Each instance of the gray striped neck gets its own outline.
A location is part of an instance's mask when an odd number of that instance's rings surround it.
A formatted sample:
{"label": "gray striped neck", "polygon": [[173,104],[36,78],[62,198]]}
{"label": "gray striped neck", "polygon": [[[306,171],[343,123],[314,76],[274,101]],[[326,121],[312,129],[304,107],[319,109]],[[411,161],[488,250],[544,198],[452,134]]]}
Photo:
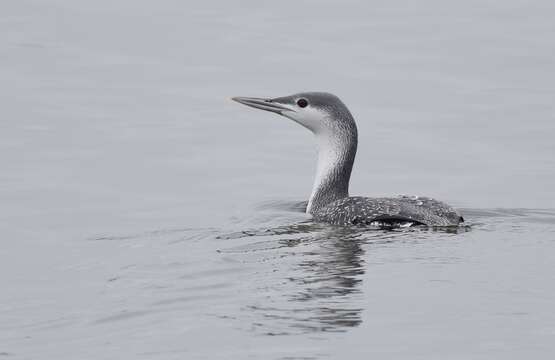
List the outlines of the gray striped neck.
{"label": "gray striped neck", "polygon": [[313,214],[332,202],[349,196],[349,185],[350,177],[357,149],[357,132],[356,127],[346,129],[339,134],[316,134],[318,145],[318,163],[312,192],[308,204],[306,212]]}

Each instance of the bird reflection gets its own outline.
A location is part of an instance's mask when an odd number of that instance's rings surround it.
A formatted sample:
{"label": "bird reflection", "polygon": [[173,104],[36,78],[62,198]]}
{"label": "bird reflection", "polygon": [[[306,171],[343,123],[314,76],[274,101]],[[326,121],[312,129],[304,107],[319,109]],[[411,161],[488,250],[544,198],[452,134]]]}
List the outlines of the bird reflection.
{"label": "bird reflection", "polygon": [[[270,292],[262,301],[244,308],[254,317],[253,328],[269,335],[283,335],[299,333],[334,332],[344,332],[361,324],[364,298],[362,292],[362,284],[365,267],[364,259],[366,245],[392,242],[404,238],[412,239],[425,235],[422,229],[382,230],[365,227],[337,227],[316,223],[307,222],[267,229],[243,231],[219,237],[225,239],[236,239],[246,237],[256,238],[257,242],[250,242],[245,246],[230,249],[229,252],[254,253],[261,251],[266,254],[263,261],[267,263],[268,251],[280,251],[280,256],[272,255],[280,260],[273,264],[276,268],[258,284],[257,292]],[[457,232],[460,230],[442,229],[447,232]]]}
{"label": "bird reflection", "polygon": [[364,251],[361,246],[365,240],[361,235],[363,230],[332,227],[326,225],[310,223],[301,223],[292,225],[270,229],[246,231],[227,235],[227,239],[242,237],[254,237],[269,236],[275,239],[254,245],[251,249],[278,249],[289,251],[288,259],[294,256],[292,266],[278,272],[285,274],[277,281],[284,284],[285,294],[259,305],[248,306],[247,309],[260,314],[267,321],[258,321],[256,325],[265,329],[267,334],[288,334],[298,332],[343,331],[360,324],[362,307],[356,305],[358,300],[362,300],[360,285],[364,273],[363,258]]}
{"label": "bird reflection", "polygon": [[319,243],[317,248],[314,252],[314,256],[302,259],[297,265],[299,271],[299,276],[291,277],[289,280],[299,285],[300,292],[290,295],[289,301],[296,303],[298,306],[310,309],[310,314],[297,326],[308,331],[342,331],[360,324],[362,308],[357,306],[357,295],[361,292],[360,287],[364,272],[363,259],[364,251],[361,246],[361,240],[357,239],[356,232],[343,229],[334,229],[317,234],[316,239]]}

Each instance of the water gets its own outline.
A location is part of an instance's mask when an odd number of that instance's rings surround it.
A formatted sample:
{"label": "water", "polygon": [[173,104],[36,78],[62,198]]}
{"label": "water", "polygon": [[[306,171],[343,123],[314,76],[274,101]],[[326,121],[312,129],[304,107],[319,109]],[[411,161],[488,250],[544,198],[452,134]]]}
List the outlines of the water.
{"label": "water", "polygon": [[[550,359],[555,349],[555,194],[554,90],[555,76],[555,6],[549,1],[423,2],[306,1],[263,3],[258,1],[185,3],[177,1],[54,1],[4,0],[0,5],[0,201],[0,356],[9,359],[95,359],[134,358],[159,359],[465,359],[520,358]],[[350,108],[359,125],[360,144],[350,193],[373,196],[407,193],[437,197],[461,209],[469,226],[456,232],[413,230],[379,232],[336,228],[312,223],[300,210],[311,189],[315,158],[311,134],[287,119],[246,108],[225,99],[231,96],[280,96],[304,90],[324,90],[338,94]]]}

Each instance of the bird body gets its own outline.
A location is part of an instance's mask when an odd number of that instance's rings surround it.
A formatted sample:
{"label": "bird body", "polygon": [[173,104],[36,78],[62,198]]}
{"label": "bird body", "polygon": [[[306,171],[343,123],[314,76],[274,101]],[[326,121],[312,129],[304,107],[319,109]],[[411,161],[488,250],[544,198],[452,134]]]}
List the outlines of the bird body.
{"label": "bird body", "polygon": [[314,218],[318,221],[342,226],[359,225],[373,225],[378,227],[423,225],[434,226],[449,226],[458,225],[462,220],[461,214],[446,204],[431,198],[415,196],[401,196],[390,198],[373,198],[354,196],[356,197],[346,197],[333,202],[314,212]]}
{"label": "bird body", "polygon": [[248,106],[280,114],[293,120],[313,132],[316,137],[318,148],[318,158],[316,174],[312,191],[307,207],[306,212],[312,215],[316,221],[342,226],[363,225],[376,225],[381,227],[422,225],[431,226],[455,226],[464,220],[456,210],[444,203],[427,197],[409,196],[402,196],[391,198],[349,197],[349,183],[358,143],[358,131],[353,117],[341,100],[332,94],[320,92],[307,92],[271,99],[236,97],[232,99]]}

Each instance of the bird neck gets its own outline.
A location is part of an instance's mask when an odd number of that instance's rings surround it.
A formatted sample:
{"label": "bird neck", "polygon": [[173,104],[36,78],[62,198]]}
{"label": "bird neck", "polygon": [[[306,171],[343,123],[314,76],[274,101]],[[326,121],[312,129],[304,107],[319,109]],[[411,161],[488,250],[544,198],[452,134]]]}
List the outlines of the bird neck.
{"label": "bird neck", "polygon": [[356,128],[338,134],[317,134],[318,148],[318,160],[316,174],[312,191],[308,204],[306,212],[313,214],[322,208],[336,200],[349,196],[349,185],[350,177],[356,153],[357,145],[357,133]]}

